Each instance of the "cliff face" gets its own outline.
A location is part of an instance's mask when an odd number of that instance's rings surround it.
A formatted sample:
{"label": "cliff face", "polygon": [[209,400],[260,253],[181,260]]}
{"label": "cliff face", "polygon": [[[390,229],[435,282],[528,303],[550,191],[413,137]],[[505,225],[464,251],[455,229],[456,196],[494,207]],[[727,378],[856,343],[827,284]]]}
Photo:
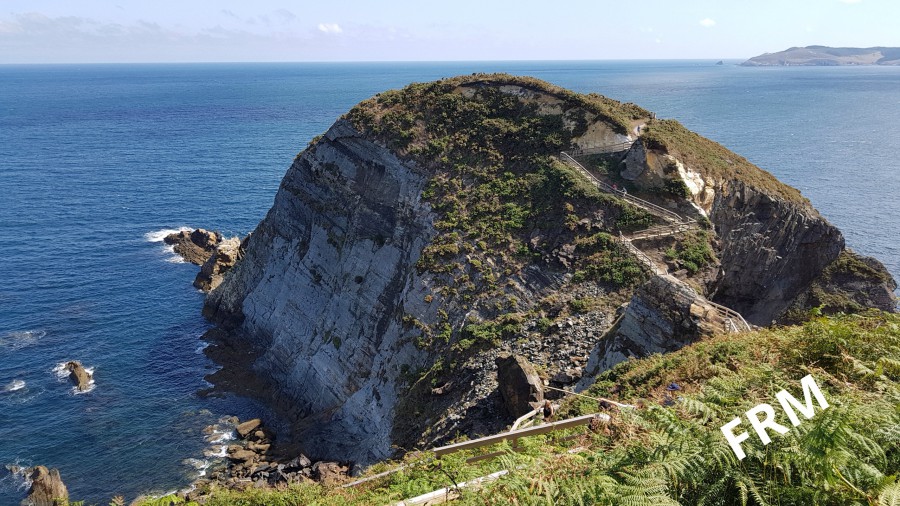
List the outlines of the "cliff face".
{"label": "cliff face", "polygon": [[[293,437],[311,457],[369,463],[393,455],[395,446],[409,449],[445,441],[457,433],[475,435],[501,430],[509,420],[499,407],[495,360],[501,352],[525,356],[556,386],[570,385],[629,356],[675,349],[724,327],[716,311],[681,280],[655,276],[615,237],[658,224],[658,218],[598,188],[555,158],[562,149],[628,141],[636,124],[648,124],[626,159],[626,172],[639,190],[683,180],[688,193],[671,206],[686,215],[710,217],[721,264],[703,266],[702,281],[688,279],[706,296],[733,306],[763,325],[785,310],[843,251],[843,239],[796,192],[720,147],[735,166],[708,164],[709,147],[664,122],[651,121],[648,111],[593,95],[579,95],[527,78],[479,75],[414,85],[362,102],[294,160],[265,219],[242,245],[243,257],[208,298],[203,313],[227,332],[229,347],[247,350],[245,360],[261,382],[257,392],[290,421]],[[624,152],[602,159],[602,170],[618,167]],[[617,328],[610,332],[618,306],[630,300]]]}
{"label": "cliff face", "polygon": [[[671,121],[663,120],[649,124],[640,142],[635,144],[626,160],[626,174],[646,185],[658,185],[660,181],[673,178],[684,181],[687,192],[687,202],[696,214],[709,220],[716,234],[720,267],[718,279],[707,287],[707,296],[715,301],[738,311],[752,324],[768,325],[783,316],[788,309],[812,308],[813,299],[806,297],[798,303],[797,298],[825,275],[825,269],[832,265],[830,277],[849,284],[850,278],[835,273],[848,267],[836,261],[845,249],[844,238],[840,231],[821,216],[797,190],[787,186],[741,157]],[[872,259],[870,268],[854,278],[857,283],[864,277],[871,286],[864,290],[832,283],[831,287],[859,301],[856,308],[871,307],[892,311],[895,303],[883,293],[893,291],[893,281],[882,264]]]}
{"label": "cliff face", "polygon": [[288,170],[270,211],[248,240],[245,257],[209,297],[204,312],[214,321],[240,331],[241,343],[263,351],[252,367],[269,382],[278,410],[304,422],[296,435],[306,442],[313,457],[336,456],[348,460],[370,462],[390,455],[391,413],[397,397],[396,381],[402,364],[416,366],[421,354],[404,336],[400,315],[404,309],[430,314],[420,294],[421,281],[413,268],[423,247],[432,240],[434,215],[420,197],[427,177],[411,163],[399,160],[392,152],[367,140],[344,121],[337,122],[316,145],[303,152]]}

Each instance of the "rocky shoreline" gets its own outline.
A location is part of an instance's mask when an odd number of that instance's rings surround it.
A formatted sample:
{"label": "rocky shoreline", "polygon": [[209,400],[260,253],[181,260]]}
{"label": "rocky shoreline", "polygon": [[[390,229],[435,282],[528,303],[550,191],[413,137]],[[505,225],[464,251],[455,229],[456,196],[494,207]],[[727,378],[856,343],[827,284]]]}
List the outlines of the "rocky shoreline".
{"label": "rocky shoreline", "polygon": [[222,424],[230,427],[232,439],[226,442],[218,440],[215,435],[222,429],[221,425],[209,425],[203,431],[224,449],[224,456],[220,464],[209,469],[193,482],[189,488],[175,494],[187,501],[193,501],[203,504],[210,493],[215,489],[224,489],[240,491],[256,488],[284,489],[293,484],[319,482],[327,486],[333,486],[344,482],[351,472],[351,464],[331,461],[313,461],[303,454],[286,447],[280,447],[275,444],[276,434],[258,418],[242,421],[235,417],[223,419]]}

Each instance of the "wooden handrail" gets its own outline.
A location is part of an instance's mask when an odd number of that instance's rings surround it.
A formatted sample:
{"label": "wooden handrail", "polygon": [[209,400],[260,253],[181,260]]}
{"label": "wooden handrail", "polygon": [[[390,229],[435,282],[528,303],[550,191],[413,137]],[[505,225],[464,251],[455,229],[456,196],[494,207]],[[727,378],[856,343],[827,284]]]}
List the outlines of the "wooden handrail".
{"label": "wooden handrail", "polygon": [[564,420],[552,422],[537,426],[511,431],[501,433],[476,439],[453,444],[433,449],[434,454],[438,457],[454,453],[459,451],[483,447],[505,441],[510,440],[514,441],[520,438],[530,436],[543,434],[559,430],[590,424],[596,416],[605,421],[609,421],[609,416],[602,413],[595,413]]}

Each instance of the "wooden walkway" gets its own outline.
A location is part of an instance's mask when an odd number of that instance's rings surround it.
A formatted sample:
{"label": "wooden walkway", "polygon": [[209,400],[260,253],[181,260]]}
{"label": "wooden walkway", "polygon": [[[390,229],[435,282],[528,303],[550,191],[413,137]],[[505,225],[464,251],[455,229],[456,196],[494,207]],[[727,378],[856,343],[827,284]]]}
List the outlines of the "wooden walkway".
{"label": "wooden walkway", "polygon": [[[696,221],[653,203],[629,194],[624,189],[620,190],[602,181],[576,160],[574,156],[583,156],[592,154],[620,152],[630,148],[631,143],[620,143],[606,146],[560,152],[559,159],[583,175],[602,191],[612,194],[668,222],[667,224],[653,227],[627,235],[620,235],[618,240],[655,275],[660,276],[669,275],[668,270],[659,266],[651,258],[631,242],[635,240],[671,236],[699,229]],[[752,330],[752,326],[747,322],[739,312],[711,301],[697,293],[697,299],[713,307],[725,323],[724,328],[725,332],[739,332]],[[679,284],[683,282],[673,277]]]}

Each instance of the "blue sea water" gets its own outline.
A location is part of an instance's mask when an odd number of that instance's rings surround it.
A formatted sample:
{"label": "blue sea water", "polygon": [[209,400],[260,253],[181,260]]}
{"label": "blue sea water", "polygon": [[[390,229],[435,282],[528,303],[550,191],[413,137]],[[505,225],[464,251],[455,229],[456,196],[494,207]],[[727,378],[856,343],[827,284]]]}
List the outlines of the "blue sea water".
{"label": "blue sea water", "polygon": [[[266,413],[262,407],[240,398],[202,398],[196,394],[213,365],[202,355],[199,337],[208,326],[199,315],[203,295],[190,286],[197,267],[179,262],[159,241],[164,230],[200,226],[239,235],[251,231],[270,206],[281,177],[295,155],[353,104],[378,92],[411,82],[481,71],[499,71],[534,76],[582,92],[596,92],[641,105],[721,143],[801,190],[827,218],[842,229],[851,248],[880,259],[900,279],[900,219],[895,212],[900,190],[897,162],[900,145],[900,67],[745,68],[706,61],[642,61],[638,62],[569,62],[0,66],[0,404],[0,464],[42,464],[59,468],[73,497],[103,504],[114,494],[158,493],[182,487],[197,475],[198,461],[206,460],[203,427],[226,415],[251,416]],[[96,388],[78,396],[53,369],[73,358],[94,369]],[[18,480],[0,477],[0,504],[16,504],[22,494]]]}

